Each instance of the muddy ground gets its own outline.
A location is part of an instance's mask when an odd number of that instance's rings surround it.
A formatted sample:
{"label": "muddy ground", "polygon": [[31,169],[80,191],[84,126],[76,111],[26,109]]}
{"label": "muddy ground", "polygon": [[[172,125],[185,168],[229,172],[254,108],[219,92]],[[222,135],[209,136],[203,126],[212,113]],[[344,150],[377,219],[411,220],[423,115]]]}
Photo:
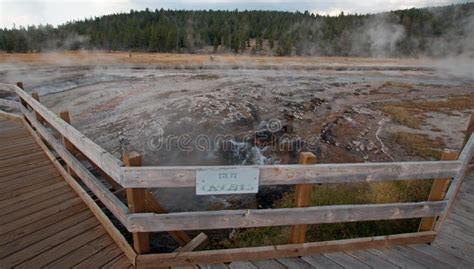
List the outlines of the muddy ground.
{"label": "muddy ground", "polygon": [[[299,151],[310,151],[316,154],[318,162],[323,163],[436,159],[436,155],[419,156],[396,141],[399,133],[419,134],[437,142],[431,144],[436,151],[444,148],[459,149],[468,117],[474,110],[474,104],[451,108],[447,110],[420,111],[411,116],[422,119],[416,127],[410,127],[393,120],[393,115],[382,109],[386,104],[402,104],[407,101],[426,102],[439,102],[454,96],[471,97],[474,93],[474,79],[467,72],[453,73],[451,68],[426,60],[360,59],[342,58],[278,58],[218,56],[211,58],[205,55],[161,56],[141,54],[130,58],[128,54],[100,54],[73,56],[49,55],[20,55],[16,58],[10,55],[0,55],[0,81],[8,83],[23,82],[27,91],[38,91],[42,103],[57,113],[69,109],[73,126],[119,158],[124,151],[137,151],[143,155],[143,165],[192,165],[296,163]],[[195,197],[192,189],[156,191],[160,200],[172,211],[268,206],[281,192],[263,189],[257,200],[225,196]]]}

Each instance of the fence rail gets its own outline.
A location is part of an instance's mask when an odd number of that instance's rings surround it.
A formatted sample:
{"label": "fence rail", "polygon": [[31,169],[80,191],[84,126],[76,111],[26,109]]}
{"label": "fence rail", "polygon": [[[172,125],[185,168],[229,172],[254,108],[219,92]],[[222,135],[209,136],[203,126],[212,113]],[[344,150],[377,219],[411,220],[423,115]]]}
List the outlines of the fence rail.
{"label": "fence rail", "polygon": [[[370,247],[376,245],[403,243],[431,242],[444,221],[447,214],[460,187],[474,153],[474,135],[470,136],[457,160],[410,162],[342,164],[316,164],[249,166],[260,170],[259,185],[296,185],[299,190],[306,190],[314,184],[351,183],[426,179],[442,179],[439,184],[451,181],[446,195],[435,195],[443,198],[417,203],[365,204],[357,205],[309,206],[307,197],[296,197],[307,202],[297,201],[294,208],[231,210],[192,212],[166,213],[161,205],[148,194],[145,188],[196,187],[196,172],[205,169],[231,169],[237,166],[201,166],[183,167],[173,166],[141,167],[127,156],[127,167],[118,159],[92,141],[40,103],[37,94],[33,97],[17,86],[9,86],[20,98],[19,108],[23,117],[35,130],[39,137],[48,144],[50,149],[55,151],[65,163],[70,175],[82,181],[95,196],[123,225],[128,231],[133,233],[135,251],[139,254],[136,258],[136,262],[141,262],[146,266],[159,261],[164,265],[187,265],[197,261],[208,261],[213,257],[212,262],[222,262],[234,260],[238,257],[250,260],[255,253],[268,257],[296,256],[309,251],[329,251],[333,249],[345,249],[354,246]],[[331,223],[399,219],[407,218],[429,218],[436,221],[436,227],[431,230],[396,236],[376,237],[334,241],[323,243],[313,243],[266,247],[192,252],[189,246],[183,248],[179,255],[169,254],[147,254],[148,232],[168,231],[182,246],[190,241],[187,235],[181,231],[232,228],[239,228],[292,225],[299,237],[294,243],[304,243],[305,224]],[[82,162],[90,161],[92,166],[98,168],[115,187],[113,191],[104,185]],[[117,194],[124,190],[128,193],[128,206],[121,201]],[[311,192],[303,191],[299,195],[307,196]],[[191,245],[197,246],[201,243],[194,240]],[[62,141],[55,136],[55,131],[59,134]],[[253,253],[246,258],[245,253]]]}

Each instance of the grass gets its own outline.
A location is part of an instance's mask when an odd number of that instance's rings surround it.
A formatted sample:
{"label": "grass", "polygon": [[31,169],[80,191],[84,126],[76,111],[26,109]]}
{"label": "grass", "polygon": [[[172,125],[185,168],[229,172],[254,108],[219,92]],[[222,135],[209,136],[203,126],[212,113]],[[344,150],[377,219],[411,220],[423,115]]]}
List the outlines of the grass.
{"label": "grass", "polygon": [[[423,113],[434,112],[452,113],[453,110],[460,111],[474,108],[474,94],[466,94],[468,95],[453,96],[440,100],[418,101],[406,101],[395,103],[382,105],[378,107],[381,111],[390,116],[392,120],[402,125],[415,129],[419,129],[420,125],[423,124]],[[384,85],[388,83],[387,81]]]}
{"label": "grass", "polygon": [[394,144],[401,146],[406,151],[408,155],[417,157],[421,157],[425,159],[440,159],[442,152],[442,150],[445,146],[444,142],[440,139],[435,140],[430,138],[428,135],[420,134],[416,134],[405,132],[400,132],[393,134],[391,138]]}
{"label": "grass", "polygon": [[413,90],[414,88],[412,84],[399,82],[387,81],[381,86],[384,87],[391,87],[402,88],[408,90]]}
{"label": "grass", "polygon": [[[319,186],[315,186],[311,199],[311,205],[316,206],[354,204],[365,204],[426,201],[430,191],[432,180],[414,180],[412,181],[376,182],[370,183],[338,184],[328,184]],[[312,242],[345,239],[361,237],[413,232],[417,230],[419,223],[419,219],[410,219],[406,220],[368,221],[363,222],[343,223],[308,225],[307,236],[307,242]],[[232,239],[221,241],[217,248],[253,247],[258,246],[284,244],[289,244],[291,229],[290,225],[280,227],[272,227],[241,229],[236,231]],[[294,192],[288,192],[280,200],[275,203],[275,208],[286,208],[293,207],[294,200]]]}
{"label": "grass", "polygon": [[422,122],[417,118],[408,110],[406,108],[392,105],[386,105],[381,108],[383,112],[391,117],[391,119],[398,123],[417,130]]}

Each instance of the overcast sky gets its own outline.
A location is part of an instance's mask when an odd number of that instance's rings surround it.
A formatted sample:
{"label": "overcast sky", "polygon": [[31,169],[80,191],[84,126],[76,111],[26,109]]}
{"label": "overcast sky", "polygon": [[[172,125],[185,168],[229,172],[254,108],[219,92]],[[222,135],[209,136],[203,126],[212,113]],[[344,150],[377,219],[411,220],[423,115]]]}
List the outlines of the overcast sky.
{"label": "overcast sky", "polygon": [[454,3],[473,2],[466,0],[314,0],[310,1],[268,0],[192,0],[156,1],[134,0],[62,0],[0,0],[0,27],[12,28],[14,24],[24,26],[50,23],[56,25],[69,21],[122,12],[127,12],[131,9],[140,10],[147,8],[151,10],[163,8],[168,9],[211,9],[268,10],[303,11],[307,10],[314,13],[336,15],[343,11],[347,13],[371,13],[415,7],[420,7],[446,5]]}

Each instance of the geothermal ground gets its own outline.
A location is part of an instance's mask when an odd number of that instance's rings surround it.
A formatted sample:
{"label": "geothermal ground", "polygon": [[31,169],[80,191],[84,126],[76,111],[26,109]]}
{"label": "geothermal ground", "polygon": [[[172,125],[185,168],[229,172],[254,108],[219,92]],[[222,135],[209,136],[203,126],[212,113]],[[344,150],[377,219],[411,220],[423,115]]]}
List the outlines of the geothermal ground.
{"label": "geothermal ground", "polygon": [[[193,165],[297,163],[298,151],[313,151],[320,163],[437,159],[444,148],[459,149],[470,113],[474,112],[474,81],[472,77],[472,63],[460,66],[448,61],[345,58],[288,58],[155,54],[103,53],[83,53],[27,54],[0,54],[0,81],[8,83],[23,82],[26,90],[39,92],[41,102],[55,112],[70,110],[72,124],[84,134],[119,158],[124,151],[137,151],[143,155],[143,165]],[[157,191],[160,200],[172,211],[215,209],[251,206],[267,207],[285,190],[263,190],[257,199],[238,199],[234,197],[194,197],[194,190]]]}

